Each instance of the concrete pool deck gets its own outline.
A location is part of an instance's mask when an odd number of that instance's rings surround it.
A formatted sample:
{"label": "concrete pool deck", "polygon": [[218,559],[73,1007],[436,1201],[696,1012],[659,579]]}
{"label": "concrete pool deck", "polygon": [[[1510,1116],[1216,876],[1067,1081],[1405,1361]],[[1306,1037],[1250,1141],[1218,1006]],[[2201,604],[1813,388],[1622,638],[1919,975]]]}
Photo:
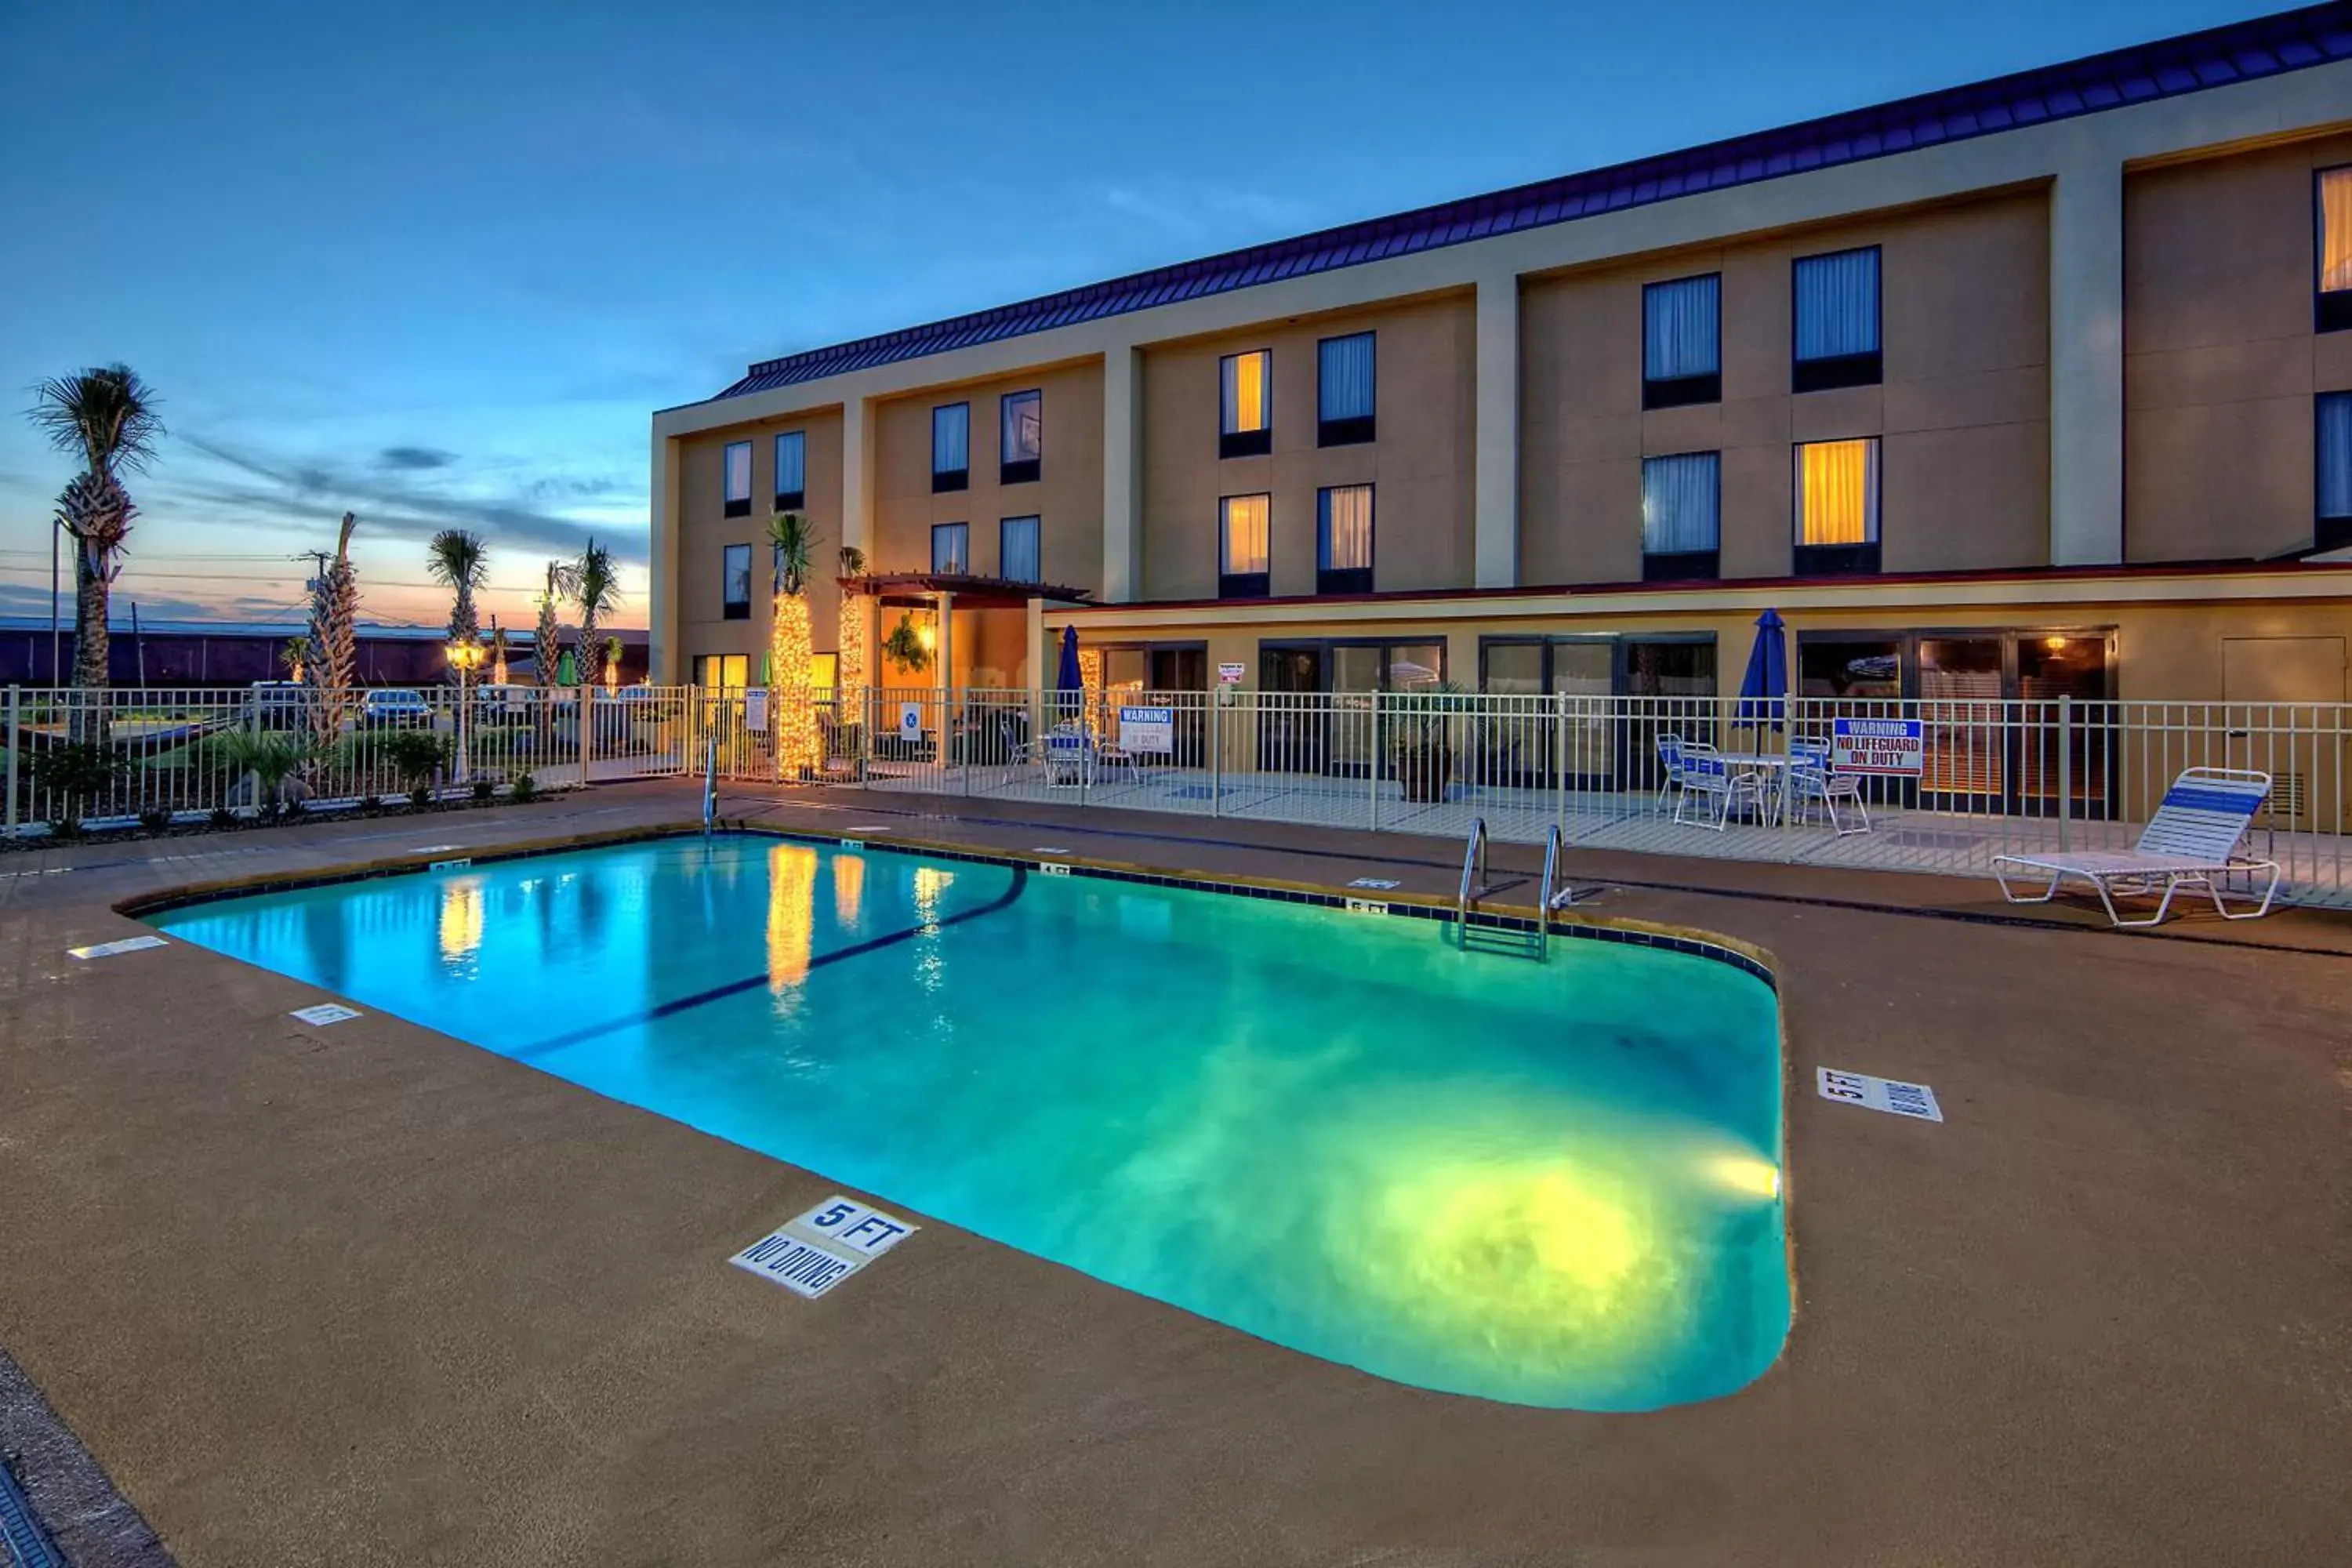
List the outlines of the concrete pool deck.
{"label": "concrete pool deck", "polygon": [[[462,1563],[2321,1563],[2352,1536],[2352,931],[2339,916],[2186,921],[2152,939],[2013,924],[1988,886],[1925,877],[1572,854],[1593,914],[1722,931],[1776,955],[1791,1055],[1790,1162],[1800,1313],[1780,1364],[1727,1399],[1636,1416],[1524,1410],[1423,1392],[1307,1358],[937,1223],[820,1302],[728,1268],[727,1257],[836,1184],[379,1014],[315,1030],[288,1016],[322,993],[181,943],[82,963],[63,950],[139,932],[113,906],[155,889],[683,823],[699,811],[692,786],[645,784],[519,807],[16,853],[0,865],[0,1341],[183,1564]],[[1334,830],[852,794],[733,791],[724,816],[824,833],[885,824],[906,838],[1343,889],[1360,876],[1451,898],[1459,846]],[[1926,1125],[1820,1100],[1810,1087],[1818,1064],[1933,1083],[1948,1120]],[[1529,870],[1533,852],[1502,846],[1496,868]]]}

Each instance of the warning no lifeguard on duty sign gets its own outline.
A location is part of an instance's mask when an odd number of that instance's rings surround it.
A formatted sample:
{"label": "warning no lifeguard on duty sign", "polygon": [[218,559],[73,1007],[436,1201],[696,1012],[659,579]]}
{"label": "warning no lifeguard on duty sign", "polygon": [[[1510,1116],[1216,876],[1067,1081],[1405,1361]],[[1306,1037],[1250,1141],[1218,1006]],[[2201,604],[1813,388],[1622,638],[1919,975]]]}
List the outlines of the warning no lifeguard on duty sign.
{"label": "warning no lifeguard on duty sign", "polygon": [[730,1258],[734,1265],[773,1280],[806,1298],[818,1298],[910,1235],[918,1227],[869,1206],[837,1194],[792,1220]]}

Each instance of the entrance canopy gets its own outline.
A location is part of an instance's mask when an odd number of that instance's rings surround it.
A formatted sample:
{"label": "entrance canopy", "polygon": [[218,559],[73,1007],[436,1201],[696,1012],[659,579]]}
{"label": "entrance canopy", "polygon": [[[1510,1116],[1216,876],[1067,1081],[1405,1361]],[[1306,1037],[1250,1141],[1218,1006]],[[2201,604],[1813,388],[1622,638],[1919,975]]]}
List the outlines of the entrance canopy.
{"label": "entrance canopy", "polygon": [[1088,602],[1092,591],[1070,586],[957,573],[898,573],[839,578],[843,590],[867,595],[886,604],[928,605],[942,595],[950,595],[958,608],[1019,608],[1035,598],[1075,604]]}

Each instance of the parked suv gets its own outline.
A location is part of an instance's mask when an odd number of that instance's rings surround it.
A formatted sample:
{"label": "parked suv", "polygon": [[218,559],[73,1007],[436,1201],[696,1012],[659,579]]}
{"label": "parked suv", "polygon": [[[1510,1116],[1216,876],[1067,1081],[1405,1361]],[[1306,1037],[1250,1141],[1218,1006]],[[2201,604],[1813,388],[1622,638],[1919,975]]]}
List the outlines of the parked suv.
{"label": "parked suv", "polygon": [[254,682],[251,689],[254,727],[262,730],[289,730],[301,728],[307,722],[309,709],[308,689],[300,683],[290,681]]}
{"label": "parked suv", "polygon": [[360,716],[360,722],[366,726],[398,728],[430,727],[435,720],[434,710],[423,695],[413,689],[373,689],[366,693]]}

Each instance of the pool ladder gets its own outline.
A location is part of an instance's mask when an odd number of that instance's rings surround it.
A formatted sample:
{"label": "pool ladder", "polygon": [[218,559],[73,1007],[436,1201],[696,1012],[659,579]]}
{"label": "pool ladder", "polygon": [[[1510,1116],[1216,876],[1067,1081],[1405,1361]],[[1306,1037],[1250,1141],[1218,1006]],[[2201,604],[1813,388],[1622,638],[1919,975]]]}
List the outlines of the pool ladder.
{"label": "pool ladder", "polygon": [[1563,837],[1556,824],[1548,832],[1537,921],[1531,931],[1496,916],[1480,917],[1477,901],[1496,889],[1487,875],[1489,834],[1483,816],[1474,819],[1465,847],[1452,939],[1461,951],[1490,952],[1543,962],[1548,959],[1550,914],[1556,904],[1569,901],[1565,889],[1556,900],[1554,889]]}

